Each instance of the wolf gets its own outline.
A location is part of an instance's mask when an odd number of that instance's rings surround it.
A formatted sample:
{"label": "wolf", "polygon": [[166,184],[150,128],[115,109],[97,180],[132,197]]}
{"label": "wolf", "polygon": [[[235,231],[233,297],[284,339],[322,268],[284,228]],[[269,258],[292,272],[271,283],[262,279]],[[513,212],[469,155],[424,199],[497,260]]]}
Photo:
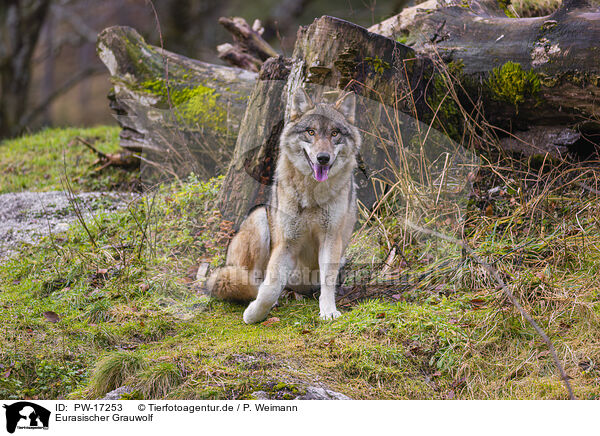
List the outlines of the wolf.
{"label": "wolf", "polygon": [[340,316],[335,303],[335,291],[338,273],[357,218],[356,188],[352,174],[357,164],[356,155],[361,145],[361,135],[355,124],[356,99],[353,93],[346,93],[335,103],[314,103],[303,88],[298,88],[292,99],[289,117],[280,137],[280,148],[269,205],[255,208],[246,218],[228,248],[225,267],[216,270],[209,278],[207,286],[212,296],[226,300],[250,303],[243,313],[243,321],[248,324],[257,323],[265,319],[285,287],[300,293],[308,293],[320,284],[319,311],[323,320],[335,319]]}

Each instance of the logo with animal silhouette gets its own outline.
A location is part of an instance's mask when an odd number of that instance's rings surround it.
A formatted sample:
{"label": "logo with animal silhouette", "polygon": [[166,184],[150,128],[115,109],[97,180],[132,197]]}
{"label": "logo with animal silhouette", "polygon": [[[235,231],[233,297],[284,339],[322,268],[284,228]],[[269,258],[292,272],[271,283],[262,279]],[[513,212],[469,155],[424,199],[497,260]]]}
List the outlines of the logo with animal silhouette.
{"label": "logo with animal silhouette", "polygon": [[34,403],[25,401],[21,401],[8,405],[4,405],[6,417],[6,428],[9,433],[14,433],[16,429],[48,429],[51,412],[45,408]]}

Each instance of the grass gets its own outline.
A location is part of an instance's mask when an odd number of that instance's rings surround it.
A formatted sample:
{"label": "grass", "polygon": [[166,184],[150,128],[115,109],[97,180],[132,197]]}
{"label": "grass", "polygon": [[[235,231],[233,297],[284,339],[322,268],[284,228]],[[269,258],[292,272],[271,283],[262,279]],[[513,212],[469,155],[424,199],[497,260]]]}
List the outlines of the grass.
{"label": "grass", "polygon": [[98,173],[89,170],[97,159],[94,153],[75,139],[79,137],[93,143],[98,150],[105,153],[113,153],[119,150],[118,141],[119,128],[115,126],[103,126],[92,128],[46,129],[38,133],[0,142],[0,194],[27,190],[36,191],[63,190],[62,181],[66,171],[70,179],[82,190],[113,190],[121,188],[126,189],[132,185],[131,174],[113,167]]}
{"label": "grass", "polygon": [[[199,260],[221,263],[229,233],[221,231],[228,226],[212,208],[221,180],[202,182],[194,179],[163,187],[152,197],[132,203],[127,211],[97,216],[87,227],[97,243],[96,249],[80,225],[35,247],[25,247],[19,256],[0,265],[0,371],[0,398],[100,398],[107,392],[124,384],[134,389],[128,398],[253,399],[253,392],[264,391],[272,398],[293,398],[315,380],[355,399],[466,399],[567,398],[544,344],[480,271],[458,254],[452,275],[462,268],[464,277],[449,287],[440,287],[435,280],[424,282],[394,300],[371,299],[343,308],[345,315],[333,322],[319,321],[317,300],[284,300],[271,314],[278,322],[248,326],[241,321],[242,306],[209,299],[198,291],[192,279]],[[510,276],[516,293],[553,339],[579,398],[599,398],[600,347],[597,239],[593,231],[596,206],[576,197],[560,204],[572,212],[588,206],[578,217],[584,224],[586,250],[581,250],[581,240],[529,245],[518,253],[509,253],[515,243],[496,225],[503,217],[490,218],[474,209],[473,238],[479,253],[502,257],[501,269]],[[371,255],[378,260],[385,256],[385,246],[373,249],[375,227],[369,226],[355,238],[350,253],[361,253],[369,246]],[[427,242],[415,241],[405,249],[407,261],[428,269],[419,262]],[[56,323],[47,322],[42,313],[53,310],[61,319]],[[501,209],[509,216],[517,209],[507,197]]]}
{"label": "grass", "polygon": [[516,16],[521,18],[542,16],[549,15],[560,7],[561,2],[557,0],[515,0],[510,2],[510,8],[514,11]]}
{"label": "grass", "polygon": [[[375,214],[364,214],[347,254],[356,266],[374,266],[376,276],[384,259],[390,272],[408,277],[411,285],[401,284],[381,296],[343,305],[343,316],[332,322],[319,321],[316,299],[282,299],[270,316],[279,319],[249,327],[241,321],[244,307],[208,298],[193,281],[199,262],[222,265],[231,227],[213,207],[222,179],[199,181],[195,177],[164,186],[129,205],[128,210],[98,215],[84,227],[75,223],[68,232],[51,236],[35,246],[23,246],[17,256],[0,264],[0,398],[21,399],[99,398],[123,384],[132,390],[127,399],[249,399],[259,390],[276,399],[293,398],[314,381],[356,399],[564,399],[568,397],[545,344],[509,302],[486,271],[457,247],[407,229],[401,222],[407,205],[415,222],[464,238],[478,255],[494,265],[519,300],[552,340],[579,399],[600,399],[600,239],[598,235],[599,199],[581,186],[597,188],[597,162],[588,167],[560,164],[553,168],[530,161],[518,162],[500,154],[482,164],[472,179],[472,192],[461,205],[462,217],[446,213],[446,197],[417,178],[402,180],[399,190],[391,192]],[[0,144],[0,192],[61,189],[65,171],[77,190],[126,188],[132,176],[115,168],[95,173],[91,167],[96,157],[74,138],[83,137],[105,153],[117,151],[117,128],[101,127],[90,129],[51,129]],[[481,120],[472,120],[463,131],[484,137]],[[413,154],[407,168],[420,168],[429,157]],[[408,191],[415,202],[408,205],[402,196]],[[466,118],[457,105],[456,117]],[[54,312],[57,322],[43,314]],[[394,246],[398,254],[388,256]]]}
{"label": "grass", "polygon": [[108,354],[97,362],[92,379],[90,381],[90,391],[95,395],[102,395],[121,386],[128,381],[133,376],[144,369],[146,366],[143,356],[135,352],[120,351]]}

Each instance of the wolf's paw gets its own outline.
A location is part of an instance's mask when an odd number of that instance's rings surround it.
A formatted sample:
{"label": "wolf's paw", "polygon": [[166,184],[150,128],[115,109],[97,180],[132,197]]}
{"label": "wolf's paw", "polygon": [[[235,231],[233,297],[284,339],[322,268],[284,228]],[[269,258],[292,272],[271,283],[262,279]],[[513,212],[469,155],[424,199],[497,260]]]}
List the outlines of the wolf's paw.
{"label": "wolf's paw", "polygon": [[254,324],[261,321],[265,319],[269,312],[270,308],[269,306],[266,310],[262,307],[254,300],[246,309],[243,315],[243,319],[246,324]]}
{"label": "wolf's paw", "polygon": [[337,318],[341,316],[341,314],[338,310],[334,309],[333,310],[327,311],[322,310],[320,313],[320,318],[323,320],[332,320]]}

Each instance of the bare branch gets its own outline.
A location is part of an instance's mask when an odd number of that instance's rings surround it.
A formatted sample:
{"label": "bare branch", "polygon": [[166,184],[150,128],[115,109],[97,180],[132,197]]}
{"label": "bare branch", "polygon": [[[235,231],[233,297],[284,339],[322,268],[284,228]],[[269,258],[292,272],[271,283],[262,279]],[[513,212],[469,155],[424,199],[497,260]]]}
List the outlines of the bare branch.
{"label": "bare branch", "polygon": [[96,43],[98,32],[88,25],[84,20],[84,19],[75,13],[70,9],[56,4],[52,4],[51,9],[51,13],[53,13],[59,21],[63,20],[69,23],[72,29],[87,42]]}
{"label": "bare branch", "polygon": [[218,47],[219,57],[232,65],[251,71],[257,72],[265,60],[278,54],[262,37],[262,27],[259,22],[255,22],[253,27],[249,26],[245,19],[238,17],[229,18],[225,17],[221,17],[218,22],[225,27],[232,35],[234,40],[234,44],[223,44]]}
{"label": "bare branch", "polygon": [[431,235],[459,246],[465,250],[470,255],[473,260],[479,264],[494,278],[513,305],[521,314],[540,336],[547,346],[567,390],[570,399],[576,399],[571,386],[567,375],[558,357],[552,342],[542,329],[527,311],[523,308],[510,289],[505,283],[496,269],[486,261],[479,257],[471,247],[465,242],[443,234],[436,231],[421,227],[407,220],[406,223],[412,229],[425,234]]}

